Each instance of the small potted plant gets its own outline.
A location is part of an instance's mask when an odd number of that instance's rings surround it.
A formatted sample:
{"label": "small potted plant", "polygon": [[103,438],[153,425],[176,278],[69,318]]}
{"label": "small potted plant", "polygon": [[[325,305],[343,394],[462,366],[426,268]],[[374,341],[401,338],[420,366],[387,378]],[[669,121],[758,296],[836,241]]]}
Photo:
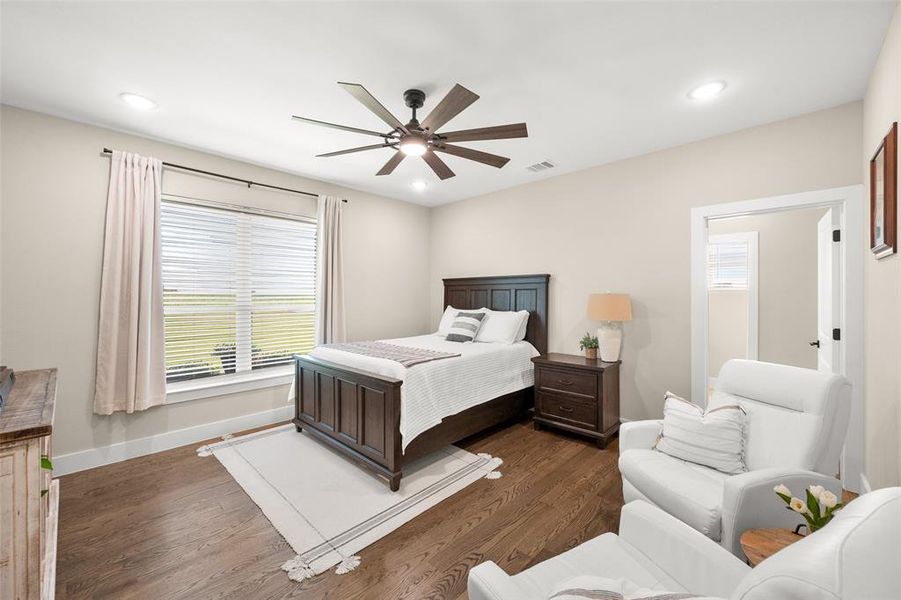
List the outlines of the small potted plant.
{"label": "small potted plant", "polygon": [[[834,493],[827,490],[822,486],[812,485],[806,489],[806,501],[793,496],[789,488],[782,483],[774,487],[774,492],[787,504],[787,508],[801,515],[806,521],[806,525],[810,533],[814,532],[823,527],[831,521],[836,511],[840,510],[843,506]],[[795,534],[799,534],[800,529],[805,524],[800,524],[795,530]]]}
{"label": "small potted plant", "polygon": [[587,332],[580,341],[580,349],[584,351],[586,359],[597,360],[598,345],[599,346],[598,338]]}

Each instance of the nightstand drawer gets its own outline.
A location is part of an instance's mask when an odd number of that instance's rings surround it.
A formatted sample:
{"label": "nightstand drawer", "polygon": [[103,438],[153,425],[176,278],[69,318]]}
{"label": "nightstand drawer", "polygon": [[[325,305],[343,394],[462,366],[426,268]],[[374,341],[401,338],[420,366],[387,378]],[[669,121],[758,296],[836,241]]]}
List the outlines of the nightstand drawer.
{"label": "nightstand drawer", "polygon": [[587,399],[596,399],[598,391],[597,375],[593,373],[579,372],[573,370],[557,369],[550,367],[540,366],[537,370],[537,387],[542,390],[572,394],[577,394],[583,396]]}
{"label": "nightstand drawer", "polygon": [[570,424],[586,427],[594,430],[597,426],[597,407],[596,403],[582,401],[563,395],[538,391],[537,396],[537,416]]}

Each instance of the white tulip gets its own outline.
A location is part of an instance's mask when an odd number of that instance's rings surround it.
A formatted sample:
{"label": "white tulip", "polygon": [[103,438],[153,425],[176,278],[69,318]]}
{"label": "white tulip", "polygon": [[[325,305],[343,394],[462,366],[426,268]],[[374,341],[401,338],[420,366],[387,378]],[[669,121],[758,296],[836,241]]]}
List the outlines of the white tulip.
{"label": "white tulip", "polygon": [[788,487],[783,484],[779,484],[773,488],[775,493],[780,494],[787,496],[792,496],[791,492]]}
{"label": "white tulip", "polygon": [[809,492],[810,491],[814,498],[818,498],[822,495],[825,490],[823,486],[816,485],[812,485],[808,487]]}
{"label": "white tulip", "polygon": [[835,494],[827,490],[819,496],[819,501],[827,508],[833,508],[837,504],[838,500]]}
{"label": "white tulip", "polygon": [[796,512],[803,514],[809,511],[806,505],[800,498],[792,497],[790,503],[790,508]]}

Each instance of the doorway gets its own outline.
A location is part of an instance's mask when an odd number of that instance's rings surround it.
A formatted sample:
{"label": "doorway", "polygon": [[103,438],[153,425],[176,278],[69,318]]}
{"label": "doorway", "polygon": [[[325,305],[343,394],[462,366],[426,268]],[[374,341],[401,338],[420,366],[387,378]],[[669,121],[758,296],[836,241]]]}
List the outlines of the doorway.
{"label": "doorway", "polygon": [[692,210],[692,396],[705,401],[711,381],[727,358],[750,358],[843,374],[853,383],[851,417],[841,468],[844,488],[859,492],[863,461],[862,364],[863,305],[862,274],[865,243],[863,239],[863,187],[854,186],[696,208]]}

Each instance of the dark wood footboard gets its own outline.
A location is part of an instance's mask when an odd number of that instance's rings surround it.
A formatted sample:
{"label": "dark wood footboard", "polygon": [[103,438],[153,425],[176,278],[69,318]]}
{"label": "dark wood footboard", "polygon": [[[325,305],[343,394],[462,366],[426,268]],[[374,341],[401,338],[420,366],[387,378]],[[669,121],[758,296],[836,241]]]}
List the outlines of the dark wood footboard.
{"label": "dark wood footboard", "polygon": [[348,456],[364,467],[386,478],[392,491],[398,490],[402,471],[401,437],[399,429],[400,421],[400,392],[402,381],[322,361],[306,356],[295,356],[295,416],[293,420],[299,432],[303,427],[312,435]]}

